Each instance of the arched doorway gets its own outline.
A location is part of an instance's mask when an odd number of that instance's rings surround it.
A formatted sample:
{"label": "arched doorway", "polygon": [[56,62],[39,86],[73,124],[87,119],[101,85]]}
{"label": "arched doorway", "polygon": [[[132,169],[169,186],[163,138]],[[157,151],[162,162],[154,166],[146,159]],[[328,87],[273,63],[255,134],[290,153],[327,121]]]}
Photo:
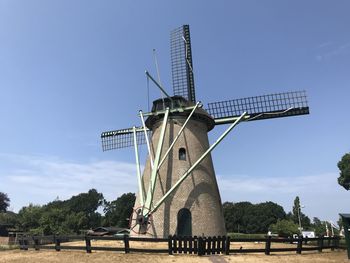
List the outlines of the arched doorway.
{"label": "arched doorway", "polygon": [[179,210],[177,217],[177,235],[182,236],[192,236],[192,221],[191,214],[190,210],[186,208],[183,208]]}

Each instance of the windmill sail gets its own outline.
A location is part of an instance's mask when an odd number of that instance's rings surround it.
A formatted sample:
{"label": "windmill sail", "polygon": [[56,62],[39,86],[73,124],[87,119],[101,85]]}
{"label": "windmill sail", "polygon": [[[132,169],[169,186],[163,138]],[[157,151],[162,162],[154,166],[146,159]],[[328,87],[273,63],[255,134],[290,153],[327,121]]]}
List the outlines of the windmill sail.
{"label": "windmill sail", "polygon": [[171,61],[172,69],[173,89],[174,95],[179,95],[196,104],[193,72],[192,57],[191,47],[190,32],[188,24],[173,30],[171,33]]}
{"label": "windmill sail", "polygon": [[[123,129],[111,131],[104,132],[101,134],[102,146],[103,151],[129,147],[134,146],[133,128],[129,128],[127,129]],[[146,140],[144,132],[143,127],[140,127],[136,128],[136,135],[137,143],[138,145],[147,143],[146,142]],[[152,132],[148,129],[147,134],[150,138]]]}
{"label": "windmill sail", "polygon": [[260,120],[264,119],[284,117],[300,115],[309,114],[309,109],[307,101],[306,92],[304,91],[297,91],[295,92],[280,93],[246,98],[210,103],[208,103],[208,108],[206,109],[213,118],[221,124],[232,122],[232,120],[224,121],[227,119],[240,116],[245,111],[249,116],[249,120]]}

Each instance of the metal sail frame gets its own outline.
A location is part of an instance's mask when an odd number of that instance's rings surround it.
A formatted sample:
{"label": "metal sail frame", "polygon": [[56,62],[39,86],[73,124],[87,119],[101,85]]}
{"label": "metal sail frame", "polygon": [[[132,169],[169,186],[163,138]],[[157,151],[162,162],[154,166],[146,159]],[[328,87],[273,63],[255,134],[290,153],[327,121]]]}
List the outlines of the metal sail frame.
{"label": "metal sail frame", "polygon": [[189,25],[182,25],[184,26],[174,29],[171,33],[171,59],[172,73],[173,89],[174,95],[179,95],[196,104],[196,102],[193,71],[192,54],[190,34]]}
{"label": "metal sail frame", "polygon": [[208,113],[214,118],[216,124],[224,124],[232,122],[232,118],[240,116],[241,112],[246,112],[249,116],[248,121],[276,118],[286,117],[309,114],[309,110],[306,93],[305,91],[295,91],[289,92],[272,94],[252,97],[209,103],[207,109]]}

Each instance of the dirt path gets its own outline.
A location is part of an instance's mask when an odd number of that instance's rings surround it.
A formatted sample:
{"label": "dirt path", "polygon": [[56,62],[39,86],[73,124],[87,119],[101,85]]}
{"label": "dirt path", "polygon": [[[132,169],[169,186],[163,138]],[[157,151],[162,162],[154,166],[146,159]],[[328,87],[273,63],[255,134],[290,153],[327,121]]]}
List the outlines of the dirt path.
{"label": "dirt path", "polygon": [[201,258],[197,256],[179,255],[174,256],[154,254],[126,254],[111,252],[94,252],[90,254],[78,251],[63,251],[59,252],[51,251],[32,251],[34,250],[26,251],[13,250],[13,251],[0,252],[0,262],[13,263],[49,263],[60,262],[79,263],[92,262],[96,263],[117,262],[136,263],[134,262],[157,263],[163,262],[165,263],[182,262],[186,263],[209,262],[209,258]]}
{"label": "dirt path", "polygon": [[241,262],[247,263],[258,262],[281,263],[311,263],[320,262],[349,263],[347,256],[345,251],[325,252],[319,253],[315,252],[306,254],[298,255],[293,253],[285,254],[278,254],[267,256],[262,254],[236,255],[224,256],[220,255],[199,257],[195,255],[174,255],[174,256],[155,254],[147,254],[135,253],[127,254],[112,252],[106,252],[100,251],[89,254],[81,251],[62,251],[60,252],[45,250],[36,251],[32,250],[26,251],[12,250],[10,251],[0,251],[0,262],[19,263],[40,263],[44,262],[47,263],[62,262],[76,263],[91,262],[97,263],[114,262],[120,262],[133,263],[137,262],[158,263],[162,262],[166,263],[179,262],[189,263],[206,262],[210,263]]}

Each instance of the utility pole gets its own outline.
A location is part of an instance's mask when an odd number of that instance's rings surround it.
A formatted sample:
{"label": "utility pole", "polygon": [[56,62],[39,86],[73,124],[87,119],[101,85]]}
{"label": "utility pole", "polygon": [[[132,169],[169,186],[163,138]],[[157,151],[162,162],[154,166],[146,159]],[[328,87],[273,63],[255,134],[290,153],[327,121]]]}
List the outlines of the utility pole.
{"label": "utility pole", "polygon": [[301,214],[300,216],[301,212],[301,208],[303,208],[306,206],[301,206],[299,202],[297,211],[298,213],[299,228],[299,230],[301,235],[302,235],[302,231],[301,218]]}

